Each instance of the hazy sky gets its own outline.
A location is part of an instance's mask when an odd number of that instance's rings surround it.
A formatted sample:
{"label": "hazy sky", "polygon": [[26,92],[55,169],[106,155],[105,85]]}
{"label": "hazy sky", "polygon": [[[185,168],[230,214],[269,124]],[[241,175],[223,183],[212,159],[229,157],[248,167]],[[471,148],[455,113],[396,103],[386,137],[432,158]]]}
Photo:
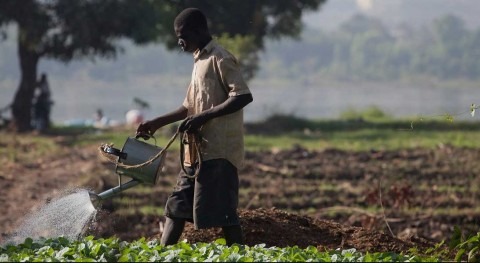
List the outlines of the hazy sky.
{"label": "hazy sky", "polygon": [[327,29],[332,29],[337,28],[338,24],[348,19],[355,13],[361,13],[381,19],[387,26],[394,26],[403,23],[413,24],[419,26],[426,23],[430,23],[436,17],[447,14],[454,14],[460,17],[466,22],[467,26],[476,27],[480,26],[480,1],[476,0],[327,0],[325,4],[321,7],[321,10],[307,14],[304,18],[304,22],[309,26],[316,28]]}

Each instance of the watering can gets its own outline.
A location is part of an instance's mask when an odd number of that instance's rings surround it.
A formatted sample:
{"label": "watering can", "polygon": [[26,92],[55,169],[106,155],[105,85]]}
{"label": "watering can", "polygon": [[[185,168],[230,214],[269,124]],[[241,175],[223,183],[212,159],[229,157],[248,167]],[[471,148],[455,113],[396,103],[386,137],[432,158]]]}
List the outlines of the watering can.
{"label": "watering can", "polygon": [[[138,138],[128,137],[122,149],[117,149],[107,145],[102,145],[100,149],[103,155],[108,155],[114,158],[116,165],[115,171],[119,176],[119,185],[115,187],[98,194],[90,193],[91,200],[97,201],[111,198],[117,194],[142,183],[155,186],[160,176],[165,157],[165,151],[160,147],[139,140]],[[132,179],[127,182],[122,184],[121,179],[123,175]]]}

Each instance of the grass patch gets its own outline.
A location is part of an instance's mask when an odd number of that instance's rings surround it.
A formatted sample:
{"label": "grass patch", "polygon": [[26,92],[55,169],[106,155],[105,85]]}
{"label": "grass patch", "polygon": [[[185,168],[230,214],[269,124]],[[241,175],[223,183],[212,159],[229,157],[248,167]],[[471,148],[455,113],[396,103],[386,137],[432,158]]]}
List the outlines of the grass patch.
{"label": "grass patch", "polygon": [[329,131],[307,134],[300,132],[290,132],[285,134],[275,135],[246,135],[245,142],[246,149],[251,151],[268,150],[274,148],[285,149],[290,148],[296,145],[312,150],[316,149],[335,148],[345,150],[362,151],[374,149],[379,150],[390,150],[419,147],[432,148],[442,145],[448,144],[459,147],[467,147],[476,148],[480,147],[480,134],[476,131],[407,131],[370,129],[367,128],[353,131]]}
{"label": "grass patch", "polygon": [[[273,116],[262,122],[245,124],[246,129],[245,144],[246,150],[251,151],[269,150],[273,148],[287,149],[297,145],[312,150],[319,150],[329,148],[336,148],[344,150],[362,151],[374,149],[379,150],[390,150],[419,147],[433,148],[443,144],[448,144],[459,147],[480,147],[480,125],[474,122],[460,121],[449,122],[445,121],[425,121],[413,122],[409,120],[398,120],[382,118],[371,120],[347,120],[343,119],[331,120],[307,120],[292,116]],[[118,149],[123,146],[127,137],[134,136],[134,129],[97,130],[90,128],[55,127],[52,131],[51,136],[15,135],[4,132],[0,133],[0,153],[9,155],[13,151],[18,151],[18,147],[11,143],[20,141],[22,145],[34,144],[41,149],[37,151],[40,155],[55,150],[55,143],[50,139],[59,136],[64,137],[61,144],[71,147],[105,143],[113,143]],[[167,127],[158,131],[156,135],[156,146],[165,147],[172,135],[166,132],[171,129]],[[179,148],[179,138],[169,148],[176,152]],[[155,140],[150,139],[148,143],[155,144]]]}
{"label": "grass patch", "polygon": [[[357,151],[378,150],[391,150],[420,147],[433,148],[443,144],[448,144],[459,147],[467,147],[476,148],[480,147],[480,125],[470,122],[425,121],[414,125],[412,130],[410,122],[402,120],[363,121],[327,120],[306,120],[295,118],[289,123],[287,117],[267,120],[264,124],[246,124],[245,149],[249,151],[271,150],[272,148],[287,149],[297,145],[312,150],[320,150],[328,148]],[[16,135],[11,133],[0,132],[0,152],[3,161],[34,160],[46,154],[54,154],[61,151],[60,145],[71,147],[105,143],[113,143],[117,148],[121,148],[128,136],[134,136],[134,132],[128,129],[108,130],[102,130],[55,127],[50,136],[38,136],[31,134]],[[156,146],[165,147],[172,135],[161,132],[157,132],[156,139]],[[259,131],[260,126],[268,126],[268,120],[287,124],[278,125],[275,127],[284,127],[271,132],[267,132],[270,128]],[[174,152],[179,150],[179,138],[168,148]],[[154,140],[148,140],[150,144],[155,144]],[[56,140],[60,136],[64,139]]]}
{"label": "grass patch", "polygon": [[[245,143],[247,150],[255,151],[276,148],[283,149],[298,145],[311,150],[315,149],[336,148],[345,150],[362,151],[374,149],[379,150],[390,150],[419,147],[433,148],[443,144],[448,144],[459,147],[470,147],[475,148],[480,147],[480,126],[472,122],[423,121],[416,123],[406,120],[355,121],[339,120],[314,120],[310,121],[300,120],[294,116],[292,121],[295,125],[280,124],[276,122],[288,122],[286,117],[269,119],[262,123],[246,124],[247,132]],[[282,127],[282,129],[276,129],[271,127]]]}
{"label": "grass patch", "polygon": [[47,154],[61,153],[61,148],[54,141],[47,137],[36,136],[32,134],[19,135],[12,133],[0,132],[0,164],[6,164],[7,162],[24,163],[34,162]]}

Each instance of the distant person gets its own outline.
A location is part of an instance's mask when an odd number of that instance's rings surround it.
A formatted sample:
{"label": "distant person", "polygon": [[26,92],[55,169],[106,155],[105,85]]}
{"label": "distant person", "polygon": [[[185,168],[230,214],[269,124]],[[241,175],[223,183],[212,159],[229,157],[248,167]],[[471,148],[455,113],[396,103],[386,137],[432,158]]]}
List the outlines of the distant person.
{"label": "distant person", "polygon": [[104,116],[103,111],[102,109],[97,109],[94,115],[94,118],[95,122],[101,122],[101,120],[102,120]]}
{"label": "distant person", "polygon": [[94,115],[93,124],[90,119],[89,121],[84,124],[89,125],[93,125],[93,127],[101,129],[117,127],[121,125],[122,124],[120,121],[112,119],[108,117],[104,114],[102,109],[97,109]]}
{"label": "distant person", "polygon": [[34,128],[39,132],[43,132],[50,127],[50,120],[51,106],[53,105],[53,101],[51,100],[51,96],[50,89],[46,74],[42,73],[41,77],[36,86],[37,90],[37,95],[35,99],[33,107],[34,117]]}
{"label": "distant person", "polygon": [[[209,32],[206,18],[200,10],[195,8],[186,8],[174,19],[174,29],[182,50],[193,54],[194,62],[192,78],[182,105],[176,110],[140,124],[137,129],[137,137],[146,134],[153,135],[159,128],[183,119],[178,130],[187,134],[183,155],[185,170],[180,171],[176,186],[166,203],[165,212],[166,220],[161,242],[164,246],[177,243],[183,231],[186,220],[193,222],[196,229],[222,227],[227,245],[244,243],[243,234],[237,211],[239,186],[238,171],[242,164],[244,156],[243,127],[243,108],[253,100],[251,93],[243,78],[236,58],[213,40]],[[202,163],[197,158],[197,150],[202,154]],[[192,180],[191,176],[197,172],[198,176]]]}
{"label": "distant person", "polygon": [[97,109],[94,115],[94,119],[93,126],[97,128],[104,128],[109,126],[109,122],[110,122],[109,118],[105,116],[102,109]]}
{"label": "distant person", "polygon": [[144,115],[142,111],[138,109],[132,109],[128,111],[125,116],[127,125],[136,127],[144,121]]}

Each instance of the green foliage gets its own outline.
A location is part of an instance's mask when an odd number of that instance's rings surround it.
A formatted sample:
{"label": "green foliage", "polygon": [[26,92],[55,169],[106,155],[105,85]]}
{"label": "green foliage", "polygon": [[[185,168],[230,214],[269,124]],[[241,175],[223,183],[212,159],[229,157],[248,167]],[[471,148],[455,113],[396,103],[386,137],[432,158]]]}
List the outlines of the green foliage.
{"label": "green foliage", "polygon": [[438,259],[413,255],[405,255],[388,252],[380,252],[364,253],[351,249],[340,249],[322,252],[312,246],[303,249],[296,246],[283,248],[273,247],[267,247],[263,244],[253,246],[237,245],[229,247],[225,245],[225,239],[220,239],[211,243],[202,243],[190,244],[183,242],[169,246],[161,246],[157,240],[147,240],[143,238],[130,242],[121,241],[115,238],[102,239],[95,239],[90,236],[78,241],[70,241],[62,237],[37,241],[27,238],[22,244],[0,247],[0,262],[49,261],[66,261],[89,262],[99,261],[104,262],[188,262],[380,262],[423,262],[427,261],[434,262],[441,261]]}
{"label": "green foliage", "polygon": [[441,241],[441,242],[435,244],[434,247],[429,248],[425,251],[423,252],[419,251],[416,247],[409,250],[410,253],[414,255],[422,255],[427,256],[431,258],[441,259],[445,259],[450,258],[450,251],[445,245],[445,241]]}
{"label": "green foliage", "polygon": [[370,121],[379,120],[385,120],[390,118],[392,117],[382,111],[379,107],[375,106],[370,106],[365,109],[360,111],[352,108],[349,108],[341,113],[340,116],[341,119],[350,120],[372,120]]}
{"label": "green foliage", "polygon": [[166,33],[166,28],[161,26],[164,22],[159,7],[149,1],[144,0],[140,1],[59,1],[51,2],[28,0],[20,3],[15,1],[2,1],[0,5],[0,26],[9,23],[16,23],[19,27],[19,44],[27,50],[39,57],[46,56],[66,61],[84,56],[114,56],[119,49],[114,41],[124,37],[129,38],[138,43],[145,43],[156,39],[160,35]]}
{"label": "green foliage", "polygon": [[471,235],[466,237],[464,235],[459,227],[454,227],[454,233],[449,243],[450,248],[456,251],[455,261],[480,262],[480,232],[476,233],[475,235]]}

